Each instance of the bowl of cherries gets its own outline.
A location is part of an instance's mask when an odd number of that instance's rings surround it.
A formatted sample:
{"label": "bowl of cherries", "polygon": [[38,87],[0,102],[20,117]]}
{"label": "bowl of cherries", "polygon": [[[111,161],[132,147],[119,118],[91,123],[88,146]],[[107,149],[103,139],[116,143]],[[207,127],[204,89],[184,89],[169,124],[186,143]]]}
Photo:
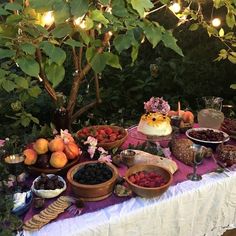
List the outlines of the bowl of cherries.
{"label": "bowl of cherries", "polygon": [[170,171],[164,168],[157,165],[151,164],[147,164],[141,163],[143,164],[137,164],[128,169],[125,175],[125,178],[127,183],[133,192],[142,197],[148,198],[155,197],[156,197],[164,193],[168,188],[172,182],[173,178],[173,176]]}

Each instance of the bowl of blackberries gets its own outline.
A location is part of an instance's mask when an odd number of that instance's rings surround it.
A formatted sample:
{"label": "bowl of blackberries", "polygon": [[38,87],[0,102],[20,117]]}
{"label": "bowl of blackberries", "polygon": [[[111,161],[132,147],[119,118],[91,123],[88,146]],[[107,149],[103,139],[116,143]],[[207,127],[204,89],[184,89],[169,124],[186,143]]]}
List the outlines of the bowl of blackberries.
{"label": "bowl of blackberries", "polygon": [[60,176],[52,174],[45,174],[43,173],[33,181],[31,189],[32,189],[33,193],[39,197],[44,198],[53,198],[59,195],[64,191],[66,190],[66,183],[64,179]]}
{"label": "bowl of blackberries", "polygon": [[70,184],[75,195],[81,199],[85,201],[96,201],[104,199],[111,195],[118,176],[118,172],[115,166],[111,164],[106,162],[93,161],[89,161],[78,164],[74,166],[68,171],[67,176],[68,181]]}
{"label": "bowl of blackberries", "polygon": [[222,131],[216,129],[208,128],[194,128],[187,130],[185,134],[187,135],[186,136],[194,142],[201,145],[213,147],[217,145],[225,142],[229,140],[229,135],[226,133]]}

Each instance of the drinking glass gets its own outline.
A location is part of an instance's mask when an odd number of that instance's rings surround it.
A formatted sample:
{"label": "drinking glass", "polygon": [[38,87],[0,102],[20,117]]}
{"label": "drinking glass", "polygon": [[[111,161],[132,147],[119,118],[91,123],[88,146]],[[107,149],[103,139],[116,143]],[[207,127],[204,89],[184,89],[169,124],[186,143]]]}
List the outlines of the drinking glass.
{"label": "drinking glass", "polygon": [[197,173],[197,165],[201,164],[203,159],[204,153],[204,147],[200,145],[194,144],[192,146],[194,156],[193,163],[193,173],[188,174],[187,177],[189,180],[194,181],[198,181],[202,179],[202,176],[198,174]]}
{"label": "drinking glass", "polygon": [[205,108],[199,111],[197,116],[198,118],[199,127],[209,128],[218,129],[220,128],[222,123],[224,120],[224,114],[225,113],[221,112],[222,107],[222,103],[223,99],[220,97],[203,97],[203,101],[205,102]]}

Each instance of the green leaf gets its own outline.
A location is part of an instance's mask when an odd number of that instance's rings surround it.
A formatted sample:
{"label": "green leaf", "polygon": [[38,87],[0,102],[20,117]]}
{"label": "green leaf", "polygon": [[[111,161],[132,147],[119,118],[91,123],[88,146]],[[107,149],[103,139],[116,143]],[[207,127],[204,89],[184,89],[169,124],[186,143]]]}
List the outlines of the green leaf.
{"label": "green leaf", "polygon": [[92,58],[93,58],[96,53],[96,51],[94,47],[89,47],[88,49],[87,47],[86,54],[86,59],[89,63],[90,62]]}
{"label": "green leaf", "polygon": [[140,46],[134,46],[133,45],[131,54],[132,62],[132,66],[133,64],[137,58],[138,57],[139,47]]}
{"label": "green leaf", "polygon": [[91,65],[93,70],[97,73],[99,73],[103,71],[106,65],[106,56],[103,54],[96,54],[91,61]]}
{"label": "green leaf", "polygon": [[2,85],[3,89],[7,91],[8,92],[9,92],[13,91],[16,87],[15,83],[9,80],[3,80]]}
{"label": "green leaf", "polygon": [[29,117],[25,116],[21,116],[21,117],[20,121],[22,126],[25,127],[29,126],[31,119]]}
{"label": "green leaf", "polygon": [[144,31],[145,34],[148,40],[153,46],[153,48],[156,47],[157,44],[161,41],[162,37],[162,35],[161,28],[151,23],[147,23],[145,22],[143,27]]}
{"label": "green leaf", "polygon": [[88,30],[92,29],[94,25],[93,20],[86,16],[85,21],[85,30]]}
{"label": "green leaf", "polygon": [[110,52],[105,52],[104,54],[106,57],[106,64],[111,66],[112,67],[119,69],[123,69],[122,68],[119,61],[119,57],[116,55]]}
{"label": "green leaf", "polygon": [[100,0],[100,3],[104,5],[108,5],[110,1],[111,0]]}
{"label": "green leaf", "polygon": [[16,52],[14,50],[6,49],[1,49],[0,47],[0,59],[6,58],[10,58],[14,57]]}
{"label": "green leaf", "polygon": [[51,11],[53,6],[54,0],[46,0],[42,1],[36,0],[29,0],[29,1],[31,8],[33,8],[34,9],[42,12]]}
{"label": "green leaf", "polygon": [[71,0],[70,2],[71,14],[77,18],[78,17],[80,17],[84,15],[88,11],[89,5],[89,1],[87,0]]}
{"label": "green leaf", "polygon": [[154,7],[153,3],[149,0],[131,0],[131,4],[133,8],[134,9],[138,12],[141,18],[145,17],[144,16],[144,13]]}
{"label": "green leaf", "polygon": [[109,22],[104,16],[102,12],[102,11],[95,9],[97,10],[93,10],[91,13],[91,19],[95,21],[99,22],[106,26]]}
{"label": "green leaf", "polygon": [[43,42],[41,42],[40,47],[44,52],[44,53],[50,57],[51,61],[57,63],[58,65],[62,65],[64,62],[66,58],[66,54],[64,50],[59,47],[57,47],[53,44],[49,42],[45,41]]}
{"label": "green leaf", "polygon": [[199,28],[199,24],[195,23],[191,25],[190,24],[189,30],[191,31],[195,31]]}
{"label": "green leaf", "polygon": [[22,15],[18,15],[14,14],[13,15],[9,15],[6,20],[7,25],[8,24],[12,24],[15,25],[19,23],[22,19]]}
{"label": "green leaf", "polygon": [[35,54],[36,48],[33,44],[29,43],[23,43],[19,45],[21,46],[20,47],[26,54],[33,55]]}
{"label": "green leaf", "polygon": [[236,84],[231,84],[230,87],[232,89],[236,89]]}
{"label": "green leaf", "polygon": [[161,0],[159,1],[163,4],[167,4],[171,1],[169,0]]}
{"label": "green leaf", "polygon": [[83,44],[80,42],[70,38],[64,42],[66,44],[72,47],[83,47]]}
{"label": "green leaf", "polygon": [[13,11],[22,10],[22,5],[21,5],[17,3],[7,3],[5,6],[5,10],[12,10]]}
{"label": "green leaf", "polygon": [[68,35],[70,35],[73,31],[70,25],[66,23],[62,23],[64,24],[57,25],[53,31],[51,32],[54,37],[59,38],[63,38]]}
{"label": "green leaf", "polygon": [[14,83],[15,82],[16,83],[18,87],[20,87],[24,89],[28,89],[29,87],[29,85],[27,79],[26,79],[22,77],[19,76],[15,77]]}
{"label": "green leaf", "polygon": [[79,31],[81,37],[85,44],[88,45],[90,41],[90,38],[88,34],[87,33],[83,31]]}
{"label": "green leaf", "polygon": [[162,40],[165,46],[166,47],[170,48],[180,55],[180,56],[184,56],[182,51],[176,43],[177,41],[174,37],[170,31],[165,31],[162,36]]}
{"label": "green leaf", "polygon": [[39,78],[38,77],[39,73],[40,69],[39,70],[39,65],[32,57],[28,56],[24,57],[22,57],[17,59],[16,61],[23,72],[33,77]]}
{"label": "green leaf", "polygon": [[136,44],[134,43],[135,41],[134,36],[132,31],[129,31],[125,34],[121,34],[116,37],[115,38],[113,42],[116,49],[119,53],[124,50],[128,49],[131,45]]}
{"label": "green leaf", "polygon": [[39,124],[39,119],[35,117],[31,116],[30,118],[32,119],[30,120],[37,124]]}
{"label": "green leaf", "polygon": [[232,55],[228,55],[228,59],[231,63],[236,64],[236,57],[235,57]]}
{"label": "green leaf", "polygon": [[29,89],[27,90],[29,91],[27,91],[30,96],[36,98],[40,95],[42,91],[39,86],[35,86]]}
{"label": "green leaf", "polygon": [[59,85],[63,80],[65,75],[65,70],[63,66],[62,65],[58,65],[54,63],[53,63],[50,65],[46,64],[45,69],[46,74],[49,81],[52,83],[53,87],[55,87]]}
{"label": "green leaf", "polygon": [[11,13],[7,11],[2,8],[0,8],[0,16],[5,16],[10,14]]}
{"label": "green leaf", "polygon": [[128,15],[128,12],[125,5],[125,1],[123,0],[116,0],[112,2],[112,14],[119,17],[124,17]]}
{"label": "green leaf", "polygon": [[54,12],[55,23],[58,24],[64,23],[69,17],[70,19],[70,11],[69,4],[67,2],[61,1],[57,3],[56,3],[54,7],[54,11],[53,14]]}
{"label": "green leaf", "polygon": [[228,53],[225,49],[223,49],[221,50],[220,51],[219,55],[222,59],[226,59],[228,55]]}
{"label": "green leaf", "polygon": [[226,22],[228,26],[232,29],[234,27],[235,23],[235,17],[233,13],[232,12],[228,12],[230,13],[227,13],[226,18]]}

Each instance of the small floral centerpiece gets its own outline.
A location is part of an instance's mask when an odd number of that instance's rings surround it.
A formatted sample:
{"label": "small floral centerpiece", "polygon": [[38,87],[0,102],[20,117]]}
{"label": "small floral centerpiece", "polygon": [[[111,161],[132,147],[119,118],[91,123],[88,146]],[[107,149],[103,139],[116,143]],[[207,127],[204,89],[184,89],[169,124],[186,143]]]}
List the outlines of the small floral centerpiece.
{"label": "small floral centerpiece", "polygon": [[162,113],[160,114],[167,115],[170,110],[170,107],[167,101],[164,100],[163,97],[151,97],[149,101],[145,102],[144,103],[144,108],[146,111],[146,113],[155,112]]}
{"label": "small floral centerpiece", "polygon": [[88,136],[87,140],[83,142],[83,148],[86,153],[87,151],[87,157],[92,158],[90,159],[95,159],[102,162],[112,162],[111,157],[105,149],[101,147],[97,147],[98,141],[97,139],[91,136]]}

